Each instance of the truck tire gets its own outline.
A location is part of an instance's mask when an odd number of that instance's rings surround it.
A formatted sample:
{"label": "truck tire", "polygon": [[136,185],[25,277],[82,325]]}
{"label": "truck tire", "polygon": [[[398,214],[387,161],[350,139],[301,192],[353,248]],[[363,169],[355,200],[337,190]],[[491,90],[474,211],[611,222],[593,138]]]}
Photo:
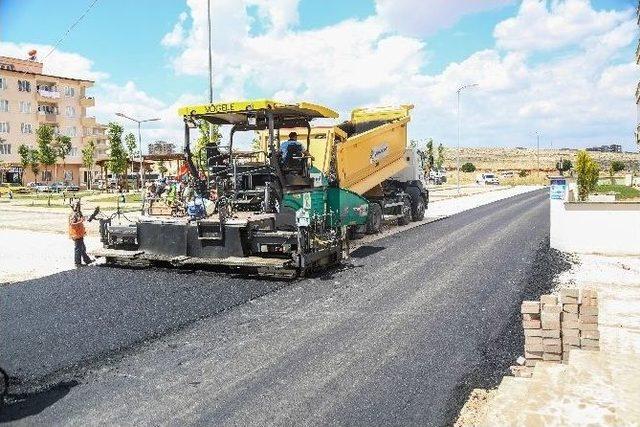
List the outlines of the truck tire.
{"label": "truck tire", "polygon": [[374,202],[369,205],[369,214],[366,226],[366,234],[378,234],[381,230],[382,226],[383,214],[382,208],[380,204]]}
{"label": "truck tire", "polygon": [[426,207],[425,201],[422,193],[419,188],[415,187],[409,187],[405,190],[409,195],[411,199],[411,221],[420,221],[424,219]]}
{"label": "truck tire", "polygon": [[412,216],[411,211],[411,197],[405,194],[402,198],[403,204],[401,213],[402,215],[397,221],[398,226],[403,226],[409,224],[411,221]]}

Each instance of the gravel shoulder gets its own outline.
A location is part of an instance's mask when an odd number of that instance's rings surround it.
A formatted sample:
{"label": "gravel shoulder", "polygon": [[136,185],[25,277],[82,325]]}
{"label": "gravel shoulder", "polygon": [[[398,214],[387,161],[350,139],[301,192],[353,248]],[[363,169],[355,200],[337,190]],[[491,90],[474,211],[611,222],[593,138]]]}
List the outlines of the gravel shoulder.
{"label": "gravel shoulder", "polygon": [[[64,424],[158,424],[178,419],[187,424],[414,424],[441,425],[454,421],[459,409],[488,358],[495,361],[496,344],[510,326],[509,315],[516,310],[532,274],[536,274],[534,259],[548,240],[548,194],[539,191],[510,198],[371,243],[354,252],[351,264],[316,278],[299,281],[261,293],[255,290],[278,282],[252,282],[233,278],[189,275],[180,278],[176,273],[92,268],[58,274],[56,281],[41,279],[0,288],[2,301],[12,301],[0,311],[26,309],[36,288],[43,296],[37,310],[51,310],[53,300],[63,303],[57,292],[47,295],[47,290],[61,287],[76,304],[66,309],[64,303],[52,315],[32,315],[32,324],[14,323],[11,339],[2,336],[2,342],[11,344],[37,342],[21,351],[44,355],[46,347],[59,342],[59,351],[85,337],[78,330],[104,326],[89,339],[98,347],[116,336],[125,351],[79,366],[56,378],[59,386],[18,400],[4,416],[25,423]],[[232,289],[243,284],[256,292],[248,302],[214,316],[209,307],[220,298],[206,296],[214,289]],[[157,339],[124,343],[135,335],[149,337],[150,327]],[[16,363],[22,369],[32,369],[35,378],[42,374],[35,365]],[[507,368],[515,355],[508,355],[503,366],[490,366],[491,370]],[[3,363],[28,356],[14,351]],[[75,323],[88,317],[92,319],[89,326]],[[33,402],[47,401],[36,413]]]}

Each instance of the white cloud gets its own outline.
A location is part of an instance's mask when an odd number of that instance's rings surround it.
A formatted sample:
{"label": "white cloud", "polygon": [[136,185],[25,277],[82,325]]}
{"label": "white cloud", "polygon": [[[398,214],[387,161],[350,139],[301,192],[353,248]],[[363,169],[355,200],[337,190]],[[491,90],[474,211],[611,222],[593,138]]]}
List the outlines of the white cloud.
{"label": "white cloud", "polygon": [[185,33],[183,25],[186,20],[188,16],[186,12],[182,12],[179,16],[178,22],[174,26],[173,30],[165,35],[162,40],[161,44],[166,47],[178,46],[184,41]]}
{"label": "white cloud", "polygon": [[[551,0],[524,0],[521,5],[517,16],[507,19],[496,26],[494,32],[498,47],[510,50],[551,50],[583,42],[590,43],[596,38],[600,38],[609,34],[632,17],[632,11],[595,11],[588,0],[567,0],[563,1]],[[610,34],[623,39],[633,38],[634,28],[626,28],[627,33]],[[623,41],[622,47],[629,43]]]}
{"label": "white cloud", "polygon": [[458,21],[462,16],[514,3],[514,0],[396,0],[376,0],[376,11],[378,15],[390,31],[396,31],[409,36],[423,36],[430,35],[441,29],[450,27]]}

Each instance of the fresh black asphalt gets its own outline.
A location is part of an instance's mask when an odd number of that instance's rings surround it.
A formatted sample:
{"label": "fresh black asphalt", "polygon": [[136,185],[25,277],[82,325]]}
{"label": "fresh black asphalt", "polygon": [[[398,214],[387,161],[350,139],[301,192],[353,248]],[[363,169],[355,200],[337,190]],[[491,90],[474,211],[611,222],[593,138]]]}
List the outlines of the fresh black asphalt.
{"label": "fresh black asphalt", "polygon": [[1,353],[0,364],[26,387],[49,381],[67,381],[47,391],[17,397],[3,412],[4,419],[26,424],[137,424],[260,425],[271,424],[442,425],[450,422],[472,382],[507,368],[521,339],[514,325],[514,312],[537,278],[549,280],[540,270],[548,250],[549,220],[547,193],[539,190],[484,206],[358,248],[349,265],[316,278],[286,283],[222,276],[211,273],[180,274],[174,271],[132,270],[88,268],[0,288]]}

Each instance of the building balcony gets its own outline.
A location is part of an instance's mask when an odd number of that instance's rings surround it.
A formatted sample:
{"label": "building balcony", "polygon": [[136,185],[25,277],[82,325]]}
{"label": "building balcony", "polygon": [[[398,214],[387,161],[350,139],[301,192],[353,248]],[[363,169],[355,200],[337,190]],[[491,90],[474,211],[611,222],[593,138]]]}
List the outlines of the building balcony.
{"label": "building balcony", "polygon": [[85,127],[91,127],[91,128],[96,126],[96,121],[95,117],[82,117],[81,120],[82,126]]}
{"label": "building balcony", "polygon": [[59,116],[55,113],[52,113],[38,112],[37,117],[38,115],[38,122],[41,123],[57,123],[57,116]]}
{"label": "building balcony", "polygon": [[44,100],[48,102],[54,102],[61,98],[60,92],[56,90],[51,90],[43,89],[39,88],[41,89],[37,89],[38,98],[42,100]]}
{"label": "building balcony", "polygon": [[640,65],[640,39],[639,39],[635,54],[636,64]]}
{"label": "building balcony", "polygon": [[636,100],[636,104],[640,105],[640,80],[637,85],[636,93],[635,94]]}
{"label": "building balcony", "polygon": [[95,99],[92,97],[84,97],[80,98],[80,104],[81,106],[86,108],[95,106]]}

